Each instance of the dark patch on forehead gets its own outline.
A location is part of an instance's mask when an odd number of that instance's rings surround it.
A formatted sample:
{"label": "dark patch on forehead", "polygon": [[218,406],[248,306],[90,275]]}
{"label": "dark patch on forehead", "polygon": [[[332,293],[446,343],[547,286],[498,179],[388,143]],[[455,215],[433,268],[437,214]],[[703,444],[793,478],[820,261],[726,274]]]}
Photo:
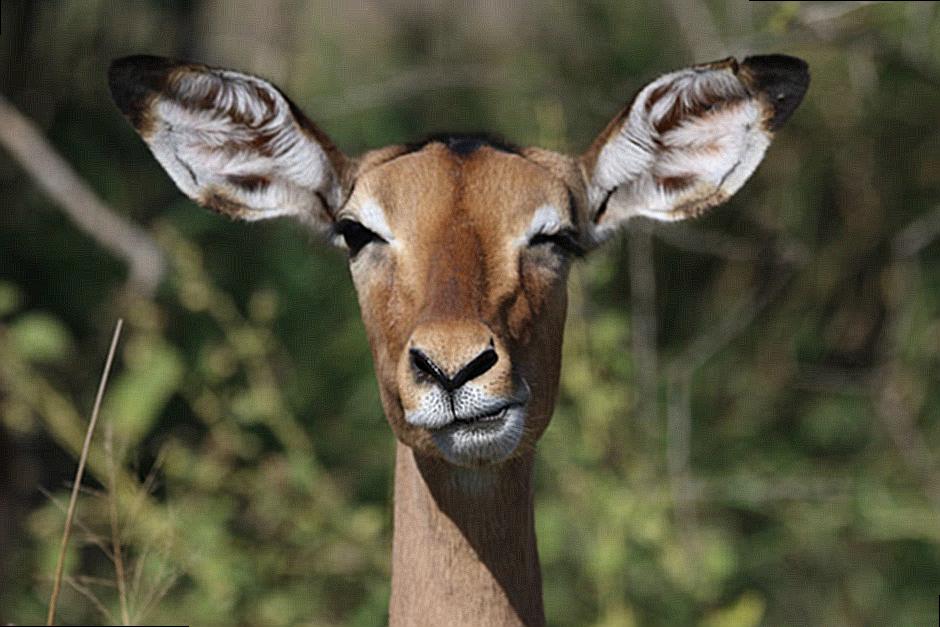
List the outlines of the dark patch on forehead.
{"label": "dark patch on forehead", "polygon": [[453,153],[462,157],[470,155],[481,147],[489,147],[499,151],[517,155],[521,155],[521,150],[515,145],[494,134],[484,133],[436,133],[428,136],[417,142],[412,142],[405,145],[406,150],[403,154],[418,152],[430,144],[435,143],[442,143]]}

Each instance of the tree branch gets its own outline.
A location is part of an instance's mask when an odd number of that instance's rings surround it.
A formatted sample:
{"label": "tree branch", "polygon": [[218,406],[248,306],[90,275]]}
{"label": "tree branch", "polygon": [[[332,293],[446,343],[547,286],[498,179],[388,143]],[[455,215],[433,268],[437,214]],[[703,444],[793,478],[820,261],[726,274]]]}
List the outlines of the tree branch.
{"label": "tree branch", "polygon": [[148,234],[119,215],[99,198],[47,141],[37,126],[0,95],[0,142],[51,199],[57,203],[75,224],[111,253],[125,261],[129,267],[129,283],[137,289],[149,294],[156,288],[164,273],[166,265],[162,251]]}

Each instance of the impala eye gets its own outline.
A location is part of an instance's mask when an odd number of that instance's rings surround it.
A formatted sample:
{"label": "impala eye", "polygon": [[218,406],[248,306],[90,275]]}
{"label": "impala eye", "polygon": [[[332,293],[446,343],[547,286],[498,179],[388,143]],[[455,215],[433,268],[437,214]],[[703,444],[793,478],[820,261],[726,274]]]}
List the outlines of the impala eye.
{"label": "impala eye", "polygon": [[385,243],[388,242],[380,236],[360,223],[350,219],[342,219],[335,224],[334,229],[335,233],[343,238],[349,250],[350,257],[354,257],[368,244],[374,241]]}
{"label": "impala eye", "polygon": [[576,231],[572,229],[565,229],[555,233],[537,233],[530,239],[529,244],[532,247],[543,245],[550,245],[559,252],[567,256],[574,257],[580,257],[584,255],[586,251],[584,247],[578,240]]}

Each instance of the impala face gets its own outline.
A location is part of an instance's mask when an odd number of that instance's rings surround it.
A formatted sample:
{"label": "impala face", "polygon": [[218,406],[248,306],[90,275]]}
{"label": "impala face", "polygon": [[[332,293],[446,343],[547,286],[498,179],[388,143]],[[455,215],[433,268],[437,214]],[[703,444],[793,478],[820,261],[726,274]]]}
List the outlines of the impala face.
{"label": "impala face", "polygon": [[152,57],[129,57],[113,63],[109,77],[114,99],[181,190],[201,204],[237,219],[254,220],[289,214],[303,220],[346,249],[374,359],[384,409],[395,435],[418,453],[469,468],[495,464],[532,449],[549,422],[557,388],[566,304],[566,281],[571,260],[612,235],[633,216],[672,221],[694,216],[730,197],[757,168],[774,132],[797,107],[809,83],[805,63],[792,57],[774,55],[700,65],[663,76],[645,87],[579,158],[534,148],[521,149],[479,136],[444,135],[418,144],[389,146],[350,160],[276,88],[255,76]]}
{"label": "impala face", "polygon": [[350,252],[350,266],[370,340],[386,413],[398,438],[426,455],[441,455],[452,463],[469,466],[500,461],[532,445],[547,425],[555,397],[566,300],[565,283],[571,259],[584,248],[583,218],[568,186],[559,174],[514,150],[465,137],[430,142],[371,166],[358,176],[354,191],[337,215],[337,230]]}

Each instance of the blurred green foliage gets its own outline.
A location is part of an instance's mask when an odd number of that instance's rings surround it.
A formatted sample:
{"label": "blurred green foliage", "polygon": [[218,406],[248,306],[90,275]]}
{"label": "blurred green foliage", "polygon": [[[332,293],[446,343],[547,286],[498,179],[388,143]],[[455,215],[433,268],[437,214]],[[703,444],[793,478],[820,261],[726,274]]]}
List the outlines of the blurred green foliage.
{"label": "blurred green foliage", "polygon": [[[643,225],[575,268],[558,409],[538,451],[537,522],[549,622],[554,625],[934,624],[940,580],[940,247],[940,10],[935,3],[622,3],[304,3],[270,0],[235,7],[218,2],[62,2],[3,2],[0,92],[33,120],[98,194],[157,239],[171,266],[153,299],[125,288],[126,269],[67,219],[6,153],[0,154],[0,553],[0,621],[40,622],[45,613],[68,487],[114,319],[123,315],[128,324],[102,417],[114,430],[110,455],[100,433],[91,457],[59,615],[64,624],[119,618],[108,517],[111,499],[118,506],[131,612],[139,621],[221,625],[376,625],[385,621],[390,561],[392,437],[384,422],[345,261],[293,223],[232,224],[185,201],[109,101],[103,79],[110,59],[134,51],[185,57],[259,73],[276,81],[349,153],[441,130],[492,129],[519,143],[580,151],[645,81],[663,72],[714,56],[780,51],[806,58],[814,76],[806,101],[777,138],[760,170],[730,204],[692,225],[658,228]],[[643,242],[652,246],[652,279],[635,271]]]}

